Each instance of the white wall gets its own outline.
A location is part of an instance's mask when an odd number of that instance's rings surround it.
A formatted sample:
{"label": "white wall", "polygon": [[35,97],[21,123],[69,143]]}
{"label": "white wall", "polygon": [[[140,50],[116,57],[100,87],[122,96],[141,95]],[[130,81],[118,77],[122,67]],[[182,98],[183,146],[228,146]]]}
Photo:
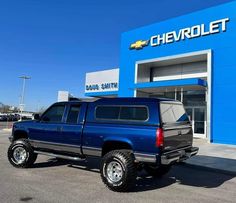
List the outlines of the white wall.
{"label": "white wall", "polygon": [[67,101],[69,101],[70,95],[68,91],[58,91],[58,102]]}
{"label": "white wall", "polygon": [[119,69],[111,69],[109,70],[100,71],[94,72],[86,73],[85,92],[85,93],[98,92],[114,91],[118,91],[119,83]]}
{"label": "white wall", "polygon": [[196,78],[207,77],[207,62],[205,61],[201,61],[203,62],[196,62],[180,64],[174,65],[157,67],[153,68],[153,81],[173,80],[177,79]]}
{"label": "white wall", "polygon": [[138,68],[138,74],[137,72],[138,76],[137,79],[137,83],[142,82],[150,82],[150,66],[144,64],[141,68]]}

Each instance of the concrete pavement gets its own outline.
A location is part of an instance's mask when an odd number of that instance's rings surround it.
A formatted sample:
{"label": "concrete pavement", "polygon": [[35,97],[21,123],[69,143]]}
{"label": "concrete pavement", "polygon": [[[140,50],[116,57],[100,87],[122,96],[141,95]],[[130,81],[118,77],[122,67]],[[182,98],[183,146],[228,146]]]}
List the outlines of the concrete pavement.
{"label": "concrete pavement", "polygon": [[190,166],[201,167],[207,168],[207,169],[221,172],[229,174],[236,175],[236,146],[233,145],[217,144],[208,143],[207,140],[201,139],[194,139],[194,146],[199,147],[199,153],[195,156],[185,162],[186,164]]}
{"label": "concrete pavement", "polygon": [[5,121],[3,122],[2,120],[0,123],[0,131],[4,129],[5,130],[11,131],[12,127],[12,126],[14,122],[10,121],[9,122]]}
{"label": "concrete pavement", "polygon": [[141,173],[137,180],[136,186],[130,193],[118,193],[108,190],[104,185],[101,180],[99,172],[99,160],[95,159],[89,159],[85,162],[58,161],[49,157],[43,156],[39,156],[33,167],[28,169],[18,169],[11,166],[8,161],[6,154],[9,143],[8,139],[9,133],[0,131],[0,202],[8,203],[17,202],[50,202],[54,203],[67,202],[98,202],[107,203],[112,202],[116,203],[129,202],[140,203],[145,202],[162,203],[177,202],[190,203],[194,202],[198,203],[220,203],[225,202],[234,203],[236,198],[235,188],[236,186],[236,180],[235,176],[223,174],[205,170],[186,167],[179,165],[174,166],[170,172],[161,178],[154,178]]}

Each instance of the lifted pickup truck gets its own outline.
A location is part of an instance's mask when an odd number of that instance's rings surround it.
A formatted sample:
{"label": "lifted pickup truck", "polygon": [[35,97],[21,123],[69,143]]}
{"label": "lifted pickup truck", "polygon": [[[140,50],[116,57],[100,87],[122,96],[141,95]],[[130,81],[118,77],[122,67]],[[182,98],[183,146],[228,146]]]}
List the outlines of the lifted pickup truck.
{"label": "lifted pickup truck", "polygon": [[13,125],[12,135],[10,137],[11,144],[8,150],[8,157],[9,161],[13,166],[21,168],[30,167],[36,160],[38,154],[46,155],[64,159],[75,160],[83,160],[90,156],[101,158],[101,165],[100,170],[102,179],[108,188],[114,191],[126,191],[130,189],[134,186],[137,175],[137,171],[144,168],[151,176],[161,176],[168,172],[172,165],[177,162],[189,158],[198,153],[198,148],[192,146],[193,136],[191,124],[181,102],[168,99],[140,98],[105,98],[94,101],[76,101],[55,103],[44,112],[42,116],[35,115],[35,120],[31,121],[18,122]]}

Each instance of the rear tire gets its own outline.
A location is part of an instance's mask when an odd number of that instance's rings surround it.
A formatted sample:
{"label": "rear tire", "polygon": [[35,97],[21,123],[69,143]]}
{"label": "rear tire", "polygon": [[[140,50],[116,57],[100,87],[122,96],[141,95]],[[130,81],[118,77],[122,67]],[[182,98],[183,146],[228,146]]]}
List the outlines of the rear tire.
{"label": "rear tire", "polygon": [[171,165],[162,165],[158,166],[156,165],[146,164],[144,167],[144,168],[149,175],[156,177],[161,177],[169,172],[171,168]]}
{"label": "rear tire", "polygon": [[37,154],[33,152],[33,150],[29,143],[27,139],[20,139],[15,141],[9,146],[8,151],[8,159],[11,164],[12,165],[17,168],[27,168],[32,166],[36,160],[37,158]]}
{"label": "rear tire", "polygon": [[126,150],[113,150],[115,151],[111,151],[104,155],[103,159],[102,157],[100,172],[101,172],[101,177],[104,183],[110,190],[120,192],[125,192],[130,190],[135,184],[136,179],[137,175],[136,168],[134,161],[134,156],[130,151]]}

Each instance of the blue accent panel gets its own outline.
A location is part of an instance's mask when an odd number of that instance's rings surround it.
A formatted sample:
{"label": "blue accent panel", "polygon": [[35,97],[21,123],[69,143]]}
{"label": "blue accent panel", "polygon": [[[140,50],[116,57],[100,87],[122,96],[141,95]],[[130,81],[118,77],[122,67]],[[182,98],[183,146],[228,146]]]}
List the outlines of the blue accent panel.
{"label": "blue accent panel", "polygon": [[158,153],[159,149],[155,146],[156,136],[156,132],[157,126],[151,126],[147,127],[146,125],[139,125],[115,124],[103,122],[104,123],[93,123],[87,122],[84,129],[84,134],[83,145],[88,146],[96,147],[97,148],[101,148],[106,141],[119,141],[124,142],[130,145],[132,148],[134,152]]}
{"label": "blue accent panel", "polygon": [[172,80],[164,81],[152,82],[138,83],[133,86],[136,88],[144,88],[161,87],[178,86],[184,86],[195,85],[202,86],[206,87],[207,86],[207,82],[201,79],[196,78],[194,79],[188,79]]}
{"label": "blue accent panel", "polygon": [[[222,139],[220,140],[214,140],[214,142],[212,143],[216,144],[224,144],[231,145],[235,145],[235,142],[232,140],[228,140]],[[224,147],[223,145],[221,146]],[[211,142],[212,142],[212,141],[211,140]]]}
{"label": "blue accent panel", "polygon": [[[144,88],[171,85],[187,85],[193,83],[197,83],[202,86],[206,86],[206,84],[199,84],[199,80],[166,81],[164,82],[145,83],[135,84],[135,64],[139,61],[182,54],[199,51],[208,50],[212,50],[212,78],[211,85],[212,89],[211,102],[211,133],[210,137],[213,142],[227,143],[236,144],[235,128],[236,102],[236,94],[234,94],[236,87],[236,82],[235,78],[236,74],[236,62],[235,58],[236,36],[236,1],[232,1],[232,2],[213,7],[196,12],[157,23],[136,29],[122,34],[121,41],[119,88],[118,97],[133,97],[134,95],[135,88]],[[188,39],[153,47],[149,45],[137,50],[130,50],[129,48],[131,44],[138,40],[148,40],[152,36],[174,31],[178,32],[178,30],[198,25],[205,24],[207,30],[210,22],[229,17],[230,21],[226,23],[226,31],[209,35]],[[230,99],[225,99],[230,97]]]}
{"label": "blue accent panel", "polygon": [[132,141],[128,138],[126,137],[122,137],[120,136],[121,137],[116,136],[106,136],[103,141],[105,143],[111,141],[123,142],[129,144],[130,145],[133,150],[134,148]]}
{"label": "blue accent panel", "polygon": [[[101,105],[111,104],[110,99],[100,99],[95,102],[89,103],[88,108],[85,126],[84,125],[83,140],[83,144],[87,146],[98,147],[103,146],[104,142],[111,140],[116,141],[122,141],[126,143],[131,145],[132,149],[136,152],[158,153],[159,148],[155,147],[156,137],[156,131],[158,127],[160,122],[158,113],[150,113],[148,121],[144,122],[127,121],[121,122],[123,121],[107,120],[96,120],[95,116],[95,112],[96,106]],[[159,112],[159,108],[158,102],[161,101],[157,99],[137,98],[135,101],[135,105],[143,105],[148,106],[149,112]],[[113,100],[113,105],[131,105],[134,103],[134,98],[117,98]]]}
{"label": "blue accent panel", "polygon": [[105,96],[114,95],[118,95],[118,91],[109,91],[105,92],[99,92],[85,93],[85,96],[90,97],[94,97]]}

